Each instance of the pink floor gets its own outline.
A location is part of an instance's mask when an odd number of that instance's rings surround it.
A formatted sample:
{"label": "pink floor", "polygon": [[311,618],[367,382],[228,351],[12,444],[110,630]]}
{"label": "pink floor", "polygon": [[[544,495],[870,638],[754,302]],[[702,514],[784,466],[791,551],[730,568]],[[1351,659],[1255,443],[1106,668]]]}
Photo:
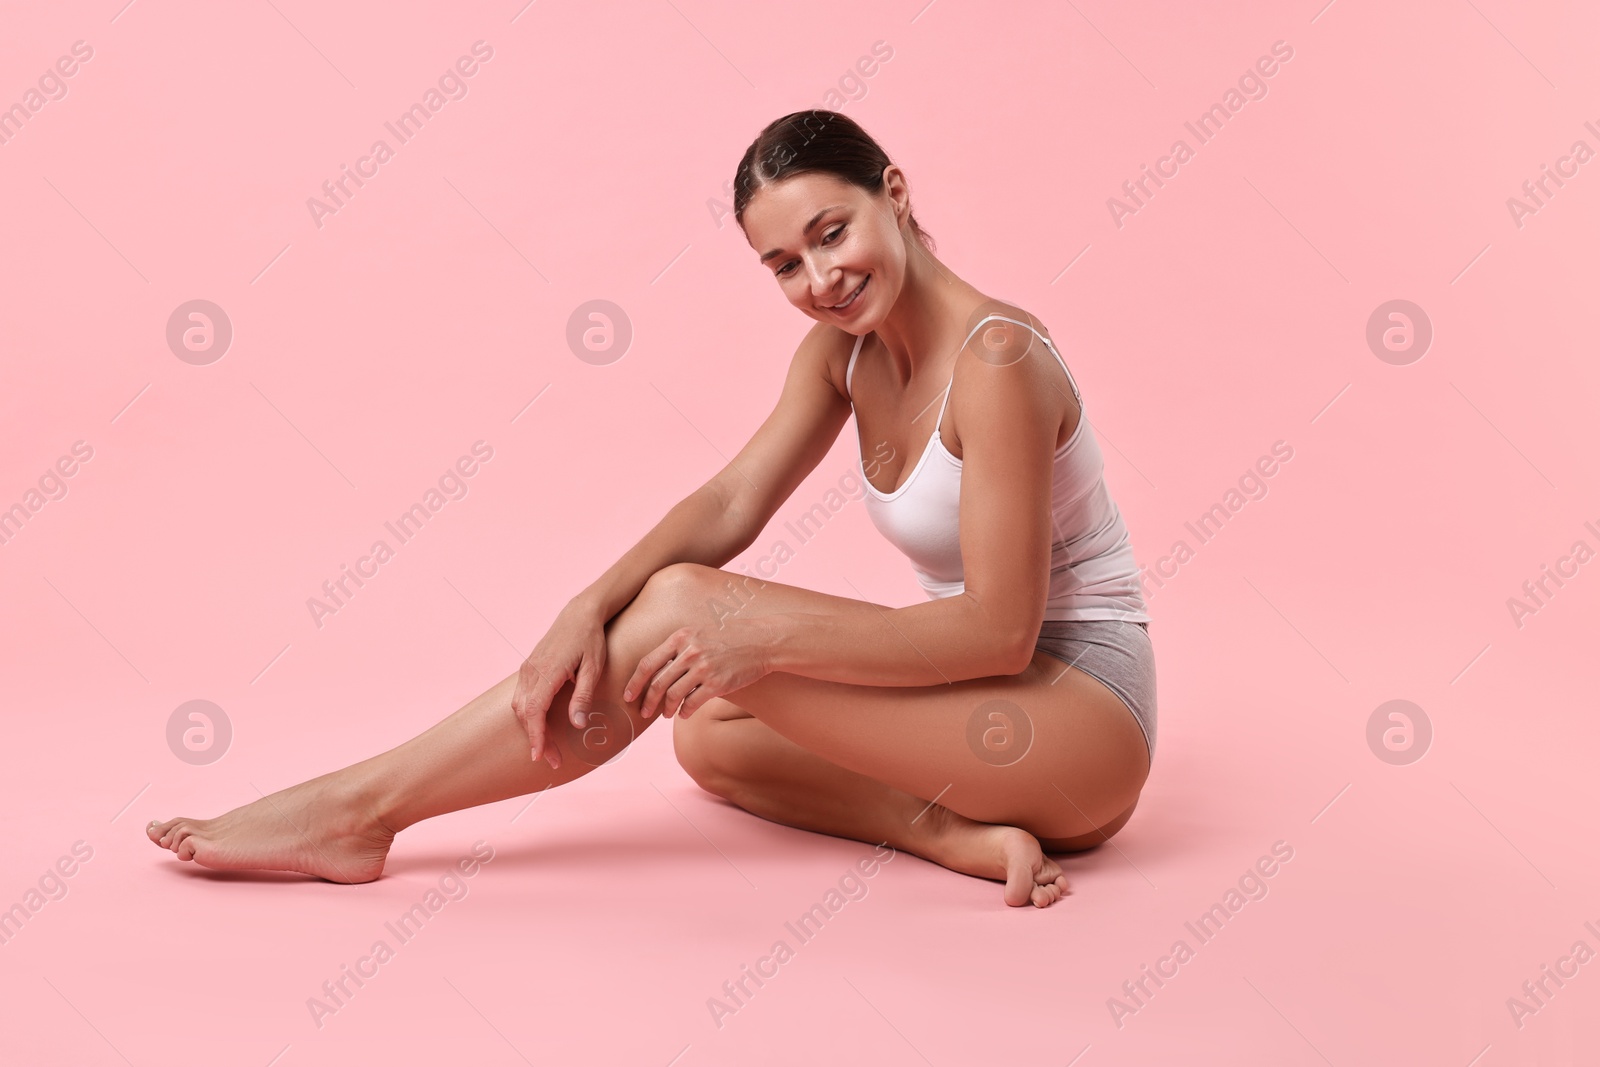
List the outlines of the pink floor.
{"label": "pink floor", "polygon": [[[234,7],[113,1],[0,14],[0,104],[28,111],[0,145],[6,214],[0,272],[0,507],[28,515],[0,544],[3,851],[0,856],[0,1064],[605,1064],[1434,1064],[1457,1067],[1592,1063],[1600,1046],[1600,864],[1596,858],[1597,369],[1592,321],[1600,213],[1600,87],[1594,10],[1556,3],[1120,5],[814,4],[762,13],[734,3],[464,4],[437,11],[283,1]],[[724,182],[762,124],[810,105],[849,112],[903,165],[942,260],[979,288],[1033,310],[1063,344],[1107,456],[1106,475],[1147,573],[1161,696],[1155,767],[1134,820],[1104,849],[1064,859],[1072,893],[1050,910],[1005,908],[998,887],[901,854],[860,873],[872,847],[768,824],[699,790],[676,764],[664,727],[570,789],[450,814],[403,833],[382,880],[361,886],[200,871],[146,842],[148,820],[219,812],[408,739],[514,669],[563,604],[737,452],[770,410],[807,320],[786,303],[729,218]],[[852,500],[828,509],[856,464],[854,424],[732,571],[788,550],[776,581],[903,605],[920,599],[910,571]],[[493,456],[335,613],[307,606],[479,441]],[[334,211],[322,191],[436,85],[452,95]],[[602,359],[571,347],[569,324],[594,299],[632,332]],[[179,707],[202,699],[222,710],[211,762],[186,761]],[[184,306],[202,299],[232,334],[183,348]],[[1202,143],[1185,127],[1233,92],[1227,127]],[[1144,178],[1181,138],[1194,150],[1158,188]],[[821,503],[828,522],[802,541],[791,525]],[[827,922],[802,938],[794,924],[819,904]]]}

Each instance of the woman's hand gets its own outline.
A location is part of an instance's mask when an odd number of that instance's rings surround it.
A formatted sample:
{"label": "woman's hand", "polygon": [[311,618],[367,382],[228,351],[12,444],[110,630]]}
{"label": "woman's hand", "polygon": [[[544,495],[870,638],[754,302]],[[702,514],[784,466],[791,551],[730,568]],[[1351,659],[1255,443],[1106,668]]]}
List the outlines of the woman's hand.
{"label": "woman's hand", "polygon": [[648,718],[658,709],[668,718],[679,712],[686,718],[707,701],[748,686],[770,672],[771,629],[761,617],[750,619],[724,619],[721,623],[680,627],[641,659],[625,688],[623,699],[629,702],[644,689],[640,708],[641,718]]}
{"label": "woman's hand", "polygon": [[536,761],[543,757],[554,770],[560,767],[560,752],[553,743],[546,746],[546,719],[555,695],[567,681],[576,679],[568,710],[573,725],[582,728],[606,661],[604,621],[592,610],[573,600],[562,610],[543,638],[522,664],[512,702],[512,710],[528,735],[532,759]]}

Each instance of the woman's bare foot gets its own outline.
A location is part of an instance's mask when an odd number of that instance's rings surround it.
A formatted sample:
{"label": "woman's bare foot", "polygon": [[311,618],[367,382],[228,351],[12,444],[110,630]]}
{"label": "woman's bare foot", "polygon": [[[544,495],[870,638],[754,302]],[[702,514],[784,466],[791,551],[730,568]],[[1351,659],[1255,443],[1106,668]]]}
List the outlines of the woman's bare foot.
{"label": "woman's bare foot", "polygon": [[978,823],[935,803],[927,812],[930,822],[925,838],[908,847],[909,851],[958,872],[1005,882],[1004,897],[1006,904],[1016,907],[1031,903],[1040,908],[1050,906],[1066,892],[1067,883],[1059,865],[1044,854],[1037,838],[1018,827]]}
{"label": "woman's bare foot", "polygon": [[174,852],[180,859],[218,870],[267,870],[300,872],[340,884],[369,882],[380,876],[395,834],[381,824],[358,795],[333,775],[326,775],[267,796],[209,820],[179,818],[148,824],[147,834],[153,842]]}

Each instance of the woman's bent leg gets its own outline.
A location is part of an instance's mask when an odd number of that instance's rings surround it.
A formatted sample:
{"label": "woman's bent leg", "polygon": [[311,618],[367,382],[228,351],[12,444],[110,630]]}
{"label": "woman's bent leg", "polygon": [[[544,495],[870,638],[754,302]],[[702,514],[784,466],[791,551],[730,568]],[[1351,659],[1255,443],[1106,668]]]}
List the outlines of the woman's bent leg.
{"label": "woman's bent leg", "polygon": [[922,856],[940,820],[941,807],[877,780],[825,760],[780,735],[738,705],[721,698],[713,698],[691,717],[676,716],[673,729],[674,749],[680,765],[701,788],[767,820],[802,829],[896,848]]}
{"label": "woman's bent leg", "polygon": [[1009,904],[1049,906],[1067,890],[1061,867],[1041,854],[1041,843],[1021,828],[978,822],[866,775],[845,768],[798,746],[734,703],[716,697],[689,718],[675,718],[674,745],[679,762],[701,788],[767,820],[800,829],[892,847],[964,873],[1006,881],[1005,898]]}
{"label": "woman's bent leg", "polygon": [[[775,674],[711,702],[673,728],[679,762],[703,788],[771,821],[874,843],[885,841],[950,868],[1007,881],[1006,902],[1050,904],[1065,887],[1059,867],[1040,850],[1075,851],[1101,843],[1127,823],[1150,764],[1142,734],[1127,710],[1102,683],[1038,651],[1022,674],[903,690],[822,682],[805,676]],[[875,605],[768,582],[741,600],[737,610],[757,614],[792,611],[820,614],[883,611]],[[994,701],[1009,707],[1010,731],[1022,726],[1034,742],[1010,760],[993,760],[972,735],[973,720]],[[685,614],[694,617],[736,576],[693,564],[672,568]]]}

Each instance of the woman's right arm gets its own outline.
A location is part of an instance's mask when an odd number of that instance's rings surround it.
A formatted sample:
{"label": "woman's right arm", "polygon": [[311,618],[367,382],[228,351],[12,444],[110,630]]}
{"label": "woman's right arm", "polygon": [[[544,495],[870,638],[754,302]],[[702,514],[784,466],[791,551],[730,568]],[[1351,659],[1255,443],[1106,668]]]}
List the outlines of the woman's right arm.
{"label": "woman's right arm", "polygon": [[818,323],[798,347],[776,407],[740,453],[714,477],[670,509],[652,529],[590,585],[573,597],[522,666],[512,706],[529,734],[532,757],[560,766],[555,745],[544,746],[545,717],[557,691],[569,680],[575,682],[568,713],[574,725],[582,728],[605,662],[605,624],[636,597],[651,575],[675,562],[693,562],[719,568],[750,546],[782,503],[828,453],[850,413],[850,403],[837,391],[829,372],[829,357],[841,342],[841,330]]}
{"label": "woman's right arm", "polygon": [[718,568],[745,550],[760,530],[751,530],[738,511],[738,498],[723,476],[733,470],[731,465],[677,504],[641,539],[599,577],[570,601],[568,605],[602,626],[631,601],[655,572],[675,562],[695,562]]}

